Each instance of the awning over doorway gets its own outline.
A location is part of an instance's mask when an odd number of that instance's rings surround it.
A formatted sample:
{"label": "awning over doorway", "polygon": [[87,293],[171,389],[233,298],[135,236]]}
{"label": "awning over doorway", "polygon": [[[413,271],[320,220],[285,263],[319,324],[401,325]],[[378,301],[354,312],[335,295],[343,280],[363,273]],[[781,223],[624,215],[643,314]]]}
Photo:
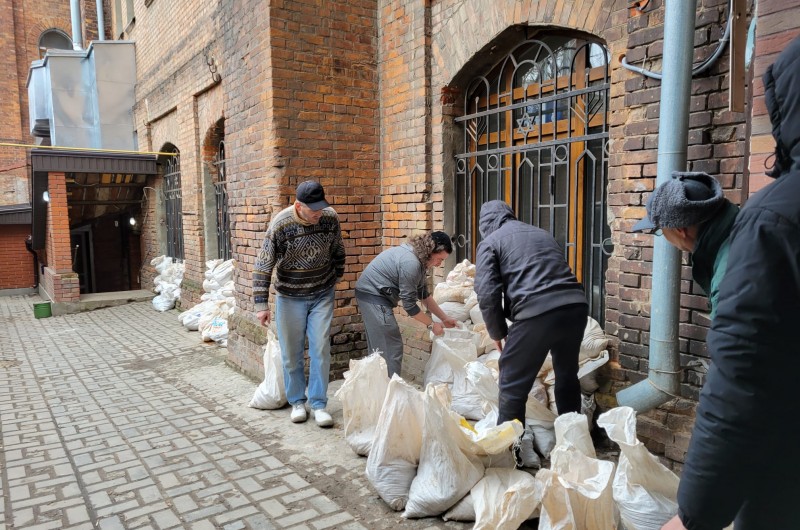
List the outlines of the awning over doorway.
{"label": "awning over doorway", "polygon": [[[91,197],[83,197],[81,206],[100,206],[119,201],[130,201],[132,196],[129,188],[144,187],[142,177],[158,174],[156,155],[125,153],[103,153],[88,151],[55,151],[44,149],[32,149],[31,154],[32,178],[32,237],[33,248],[44,248],[46,239],[47,203],[42,196],[48,187],[48,173],[57,172],[77,175],[73,182],[77,185],[92,186],[106,191],[98,194],[97,188],[92,191]],[[85,176],[89,174],[98,176],[95,178]]]}

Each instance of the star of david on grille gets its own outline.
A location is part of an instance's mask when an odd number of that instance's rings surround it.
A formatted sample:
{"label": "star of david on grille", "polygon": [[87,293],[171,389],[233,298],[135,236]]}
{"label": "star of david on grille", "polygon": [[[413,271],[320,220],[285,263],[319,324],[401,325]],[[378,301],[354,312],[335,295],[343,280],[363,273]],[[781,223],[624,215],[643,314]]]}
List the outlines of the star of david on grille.
{"label": "star of david on grille", "polygon": [[521,134],[525,134],[529,132],[533,129],[534,123],[534,119],[529,115],[527,109],[524,114],[520,118],[516,120],[518,127],[518,132]]}

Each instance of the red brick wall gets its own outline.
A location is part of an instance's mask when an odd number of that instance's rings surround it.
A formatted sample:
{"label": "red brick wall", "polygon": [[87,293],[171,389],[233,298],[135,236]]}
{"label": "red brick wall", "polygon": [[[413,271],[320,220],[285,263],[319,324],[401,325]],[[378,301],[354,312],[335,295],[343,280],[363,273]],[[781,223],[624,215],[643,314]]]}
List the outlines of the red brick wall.
{"label": "red brick wall", "polygon": [[80,300],[79,277],[72,269],[71,243],[65,179],[64,173],[52,172],[48,175],[48,189],[50,200],[47,207],[46,261],[46,265],[41,281],[44,289],[54,302],[70,302]]}
{"label": "red brick wall", "polygon": [[[378,109],[376,59],[376,4],[374,0],[325,2],[309,1],[264,3],[253,0],[238,3],[229,0],[212,4],[194,1],[177,10],[167,2],[135,3],[136,21],[126,36],[136,40],[139,77],[135,121],[142,149],[157,150],[168,142],[180,148],[186,266],[182,304],[192,304],[199,298],[207,258],[204,239],[203,143],[216,122],[224,118],[232,244],[238,268],[235,278],[241,327],[233,321],[229,350],[231,363],[260,378],[263,331],[253,327],[251,271],[271,214],[291,203],[297,183],[308,178],[319,179],[341,217],[348,254],[347,274],[338,287],[337,308],[333,324],[334,370],[341,373],[352,354],[360,354],[365,344],[353,300],[353,286],[358,273],[380,243]],[[142,237],[144,262],[161,253],[158,233],[164,222],[150,192]],[[222,80],[216,85],[207,63],[212,56]],[[147,266],[143,272],[143,284],[150,289],[153,273]],[[158,179],[150,183],[158,190]]]}
{"label": "red brick wall", "polygon": [[[762,77],[768,66],[774,61],[785,46],[800,34],[800,4],[790,0],[763,0],[758,2],[758,22],[756,28],[756,44],[753,69],[753,102],[752,107],[749,170],[750,170],[749,194],[755,193],[773,181],[765,175],[765,170],[768,160],[774,152],[775,144],[771,132],[771,126],[765,103]],[[772,161],[768,161],[771,168]]]}
{"label": "red brick wall", "polygon": [[35,282],[33,264],[33,255],[26,250],[25,242],[30,232],[30,225],[3,225],[0,229],[0,290],[7,289],[13,289],[33,287]]}

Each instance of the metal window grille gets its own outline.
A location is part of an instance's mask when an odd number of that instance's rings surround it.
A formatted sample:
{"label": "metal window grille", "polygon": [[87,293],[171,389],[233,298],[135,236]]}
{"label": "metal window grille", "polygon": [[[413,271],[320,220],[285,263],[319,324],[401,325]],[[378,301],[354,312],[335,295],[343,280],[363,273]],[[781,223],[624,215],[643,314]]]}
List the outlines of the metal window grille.
{"label": "metal window grille", "polygon": [[610,232],[606,217],[606,180],[608,161],[609,54],[604,45],[552,34],[543,40],[528,40],[517,46],[486,74],[473,80],[465,94],[464,115],[455,120],[463,126],[463,144],[456,158],[455,182],[456,216],[456,252],[459,260],[473,259],[479,242],[478,215],[482,204],[496,198],[510,204],[520,220],[549,231],[563,247],[567,261],[585,288],[593,317],[604,322],[604,277],[610,252]]}
{"label": "metal window grille", "polygon": [[218,253],[218,258],[225,260],[231,259],[232,251],[229,214],[228,209],[228,198],[226,174],[226,169],[225,148],[224,141],[220,141],[218,151],[211,164],[216,168],[216,180],[214,184],[216,208],[216,229]]}
{"label": "metal window grille", "polygon": [[164,182],[165,212],[166,216],[167,256],[180,260],[184,260],[184,250],[182,218],[181,176],[180,165],[180,157],[176,149],[176,155],[168,158],[165,163]]}

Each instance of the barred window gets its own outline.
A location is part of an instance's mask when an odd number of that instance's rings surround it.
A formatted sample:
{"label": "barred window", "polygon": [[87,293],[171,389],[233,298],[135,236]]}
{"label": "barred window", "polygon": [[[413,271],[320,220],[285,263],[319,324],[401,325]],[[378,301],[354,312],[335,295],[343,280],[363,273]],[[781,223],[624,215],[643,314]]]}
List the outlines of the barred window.
{"label": "barred window", "polygon": [[549,231],[563,247],[566,260],[585,288],[593,317],[604,322],[604,276],[610,251],[610,232],[606,216],[606,178],[608,159],[609,53],[602,44],[564,35],[550,34],[540,40],[525,40],[485,74],[474,79],[466,91],[462,117],[455,120],[463,126],[463,143],[457,156],[455,181],[456,209],[455,227],[458,259],[473,259],[479,241],[478,216],[482,203],[497,199],[507,202],[520,220]]}

